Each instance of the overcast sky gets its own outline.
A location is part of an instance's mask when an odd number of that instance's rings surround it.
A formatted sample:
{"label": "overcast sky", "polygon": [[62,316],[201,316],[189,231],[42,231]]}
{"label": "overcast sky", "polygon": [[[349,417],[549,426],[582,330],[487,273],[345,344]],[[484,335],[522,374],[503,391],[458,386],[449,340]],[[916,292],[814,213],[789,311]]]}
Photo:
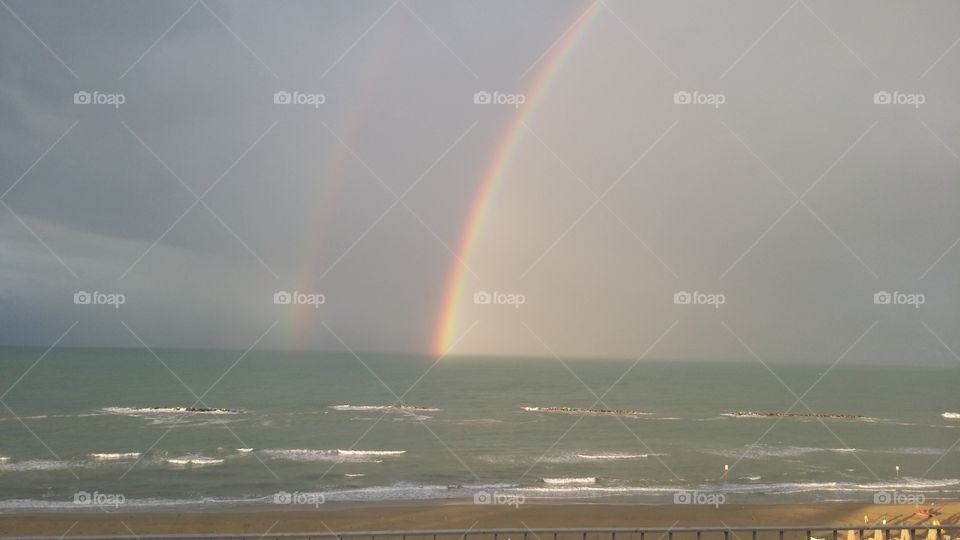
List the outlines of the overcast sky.
{"label": "overcast sky", "polygon": [[[0,16],[0,344],[114,346],[207,347],[353,350],[434,354],[446,288],[477,191],[512,120],[533,105],[532,85],[558,54],[567,52],[521,135],[476,240],[460,299],[452,354],[753,359],[831,362],[846,354],[851,360],[954,365],[960,308],[960,61],[960,4],[953,2],[619,2],[514,1],[140,2],[4,0]],[[274,305],[273,294],[282,290],[324,295],[319,307]],[[474,104],[475,91],[527,94],[521,107]],[[78,291],[124,294],[123,306],[75,304]],[[522,306],[474,304],[478,290],[523,295]],[[275,104],[279,91],[322,95],[323,104]],[[682,291],[702,293],[688,305],[674,303]],[[874,303],[880,291],[897,292],[890,304]],[[678,91],[709,103],[676,103]],[[582,30],[582,38],[568,49],[565,39]]]}

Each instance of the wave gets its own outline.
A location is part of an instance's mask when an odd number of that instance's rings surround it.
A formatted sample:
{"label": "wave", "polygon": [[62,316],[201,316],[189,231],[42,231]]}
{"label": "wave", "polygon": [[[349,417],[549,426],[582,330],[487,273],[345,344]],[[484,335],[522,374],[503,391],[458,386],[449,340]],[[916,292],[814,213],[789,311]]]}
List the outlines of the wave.
{"label": "wave", "polygon": [[940,415],[944,418],[949,419],[960,419],[960,413],[954,412],[945,412]]}
{"label": "wave", "polygon": [[843,413],[812,413],[776,412],[735,411],[720,414],[721,416],[739,418],[795,418],[808,419],[813,418],[870,421],[875,421],[876,419],[860,415],[856,415]]}
{"label": "wave", "polygon": [[353,462],[372,463],[382,463],[382,459],[376,458],[387,456],[397,456],[403,454],[407,451],[370,451],[348,450],[302,449],[268,449],[261,452],[272,459],[280,460],[308,462],[317,461]]}
{"label": "wave", "polygon": [[611,416],[624,416],[631,417],[652,415],[652,413],[642,411],[637,409],[621,408],[616,409],[600,408],[584,408],[576,407],[554,406],[537,407],[531,406],[525,406],[520,409],[529,412],[556,413],[565,414]]}
{"label": "wave", "polygon": [[864,450],[852,448],[827,448],[792,446],[785,446],[781,447],[762,445],[754,445],[756,446],[739,449],[704,449],[700,451],[705,454],[739,459],[742,458],[757,459],[776,458],[791,458],[800,457],[808,454],[825,452],[836,453],[848,453],[865,452]]}
{"label": "wave", "polygon": [[572,485],[595,484],[597,479],[594,477],[581,477],[577,478],[542,478],[542,483],[550,485]]}
{"label": "wave", "polygon": [[91,453],[90,455],[93,459],[102,460],[111,460],[134,459],[140,457],[141,454],[138,452],[129,452],[125,453]]}
{"label": "wave", "polygon": [[363,473],[362,473],[345,473],[344,476],[347,477],[363,477],[367,475]]}
{"label": "wave", "polygon": [[29,471],[49,471],[66,470],[70,468],[66,462],[57,460],[35,459],[16,462],[7,461],[0,463],[0,471],[22,472]]}
{"label": "wave", "polygon": [[172,407],[107,407],[100,409],[104,412],[112,414],[129,415],[137,416],[147,414],[179,414],[183,413],[198,414],[237,414],[242,411],[237,409],[196,407],[189,407],[176,406]]}
{"label": "wave", "polygon": [[221,458],[212,458],[200,456],[182,456],[184,457],[170,458],[166,458],[165,460],[168,464],[176,466],[203,466],[218,465],[224,463],[225,460]]}
{"label": "wave", "polygon": [[438,408],[421,406],[399,405],[354,405],[344,404],[329,407],[332,409],[340,411],[386,411],[409,412],[438,412],[443,409]]}
{"label": "wave", "polygon": [[405,454],[406,450],[338,450],[335,452],[340,455],[353,456],[393,456]]}
{"label": "wave", "polygon": [[254,451],[254,448],[236,448],[236,451],[242,454],[250,453]]}
{"label": "wave", "polygon": [[612,453],[600,453],[596,454],[576,454],[578,458],[581,458],[587,460],[610,460],[633,459],[644,459],[653,456],[665,456],[669,454],[654,453],[638,454]]}

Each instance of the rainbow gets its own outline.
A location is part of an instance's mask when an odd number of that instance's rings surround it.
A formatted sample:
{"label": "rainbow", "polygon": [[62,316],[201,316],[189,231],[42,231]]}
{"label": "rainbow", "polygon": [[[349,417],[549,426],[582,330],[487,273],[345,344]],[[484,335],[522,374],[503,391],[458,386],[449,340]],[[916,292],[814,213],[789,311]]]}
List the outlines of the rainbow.
{"label": "rainbow", "polygon": [[554,43],[525,93],[527,99],[522,111],[516,114],[504,130],[472,201],[464,229],[458,242],[457,257],[449,274],[442,302],[441,313],[434,333],[433,352],[438,357],[445,356],[458,338],[455,334],[458,327],[458,313],[459,303],[466,293],[464,289],[466,272],[466,267],[471,265],[474,249],[488,211],[525,130],[524,126],[535,113],[542,99],[550,88],[553,81],[580,41],[586,30],[599,11],[596,0],[579,13],[563,35]]}

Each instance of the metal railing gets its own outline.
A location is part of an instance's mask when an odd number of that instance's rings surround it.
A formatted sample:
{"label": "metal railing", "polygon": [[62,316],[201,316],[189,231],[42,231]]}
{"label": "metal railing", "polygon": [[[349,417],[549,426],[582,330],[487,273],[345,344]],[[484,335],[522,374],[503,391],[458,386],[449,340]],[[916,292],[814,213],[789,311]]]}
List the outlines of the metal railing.
{"label": "metal railing", "polygon": [[[68,536],[68,540],[281,540],[346,539],[363,538],[371,540],[401,539],[466,540],[485,537],[499,540],[502,536],[512,540],[516,537],[525,540],[586,540],[590,537],[600,540],[673,540],[677,537],[693,540],[757,540],[760,538],[782,540],[786,537],[795,538],[799,536],[806,540],[846,540],[852,531],[858,540],[871,540],[879,533],[883,540],[896,540],[904,530],[918,540],[927,538],[931,531],[936,531],[938,539],[950,537],[956,539],[960,526],[948,524],[936,525],[890,524],[882,525],[755,526],[751,527],[679,527],[619,528],[499,528],[360,531],[295,533],[241,534],[184,534],[93,536]],[[10,536],[2,538],[13,540],[65,540],[62,536]]]}

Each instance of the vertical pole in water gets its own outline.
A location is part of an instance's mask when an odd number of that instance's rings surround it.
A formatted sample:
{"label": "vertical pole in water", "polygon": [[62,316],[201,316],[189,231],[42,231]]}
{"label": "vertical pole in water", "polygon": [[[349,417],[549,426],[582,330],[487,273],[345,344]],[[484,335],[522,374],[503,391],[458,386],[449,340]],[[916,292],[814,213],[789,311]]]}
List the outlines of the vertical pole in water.
{"label": "vertical pole in water", "polygon": [[896,475],[898,479],[900,476],[900,466],[898,465],[895,466],[896,471]]}
{"label": "vertical pole in water", "polygon": [[725,530],[724,533],[724,540],[729,540],[729,530]]}

